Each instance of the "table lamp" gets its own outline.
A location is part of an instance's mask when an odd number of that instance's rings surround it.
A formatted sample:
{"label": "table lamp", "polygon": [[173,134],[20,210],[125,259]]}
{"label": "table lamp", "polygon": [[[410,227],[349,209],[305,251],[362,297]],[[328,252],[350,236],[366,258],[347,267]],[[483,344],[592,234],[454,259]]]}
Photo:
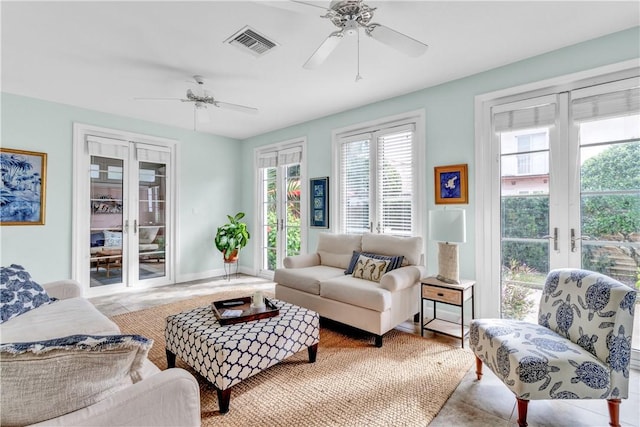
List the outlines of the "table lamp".
{"label": "table lamp", "polygon": [[465,210],[461,209],[452,209],[448,210],[434,210],[429,212],[429,239],[437,241],[439,245],[438,258],[438,272],[437,279],[446,283],[459,284],[459,255],[457,243],[462,243],[466,242],[466,231]]}

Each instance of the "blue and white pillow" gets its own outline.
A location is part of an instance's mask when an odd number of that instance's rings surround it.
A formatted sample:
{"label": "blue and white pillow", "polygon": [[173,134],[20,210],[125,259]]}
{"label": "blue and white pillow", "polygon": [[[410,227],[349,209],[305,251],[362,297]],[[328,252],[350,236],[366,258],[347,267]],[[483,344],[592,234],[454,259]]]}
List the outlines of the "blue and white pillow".
{"label": "blue and white pillow", "polygon": [[33,280],[30,275],[22,266],[13,264],[10,267],[0,267],[0,323],[3,323],[13,318],[25,313],[42,305],[49,304],[52,300],[41,286]]}
{"label": "blue and white pillow", "polygon": [[405,256],[388,256],[370,253],[361,252],[353,251],[352,257],[347,269],[345,272],[345,275],[353,274],[353,272],[360,256],[361,255],[371,258],[379,260],[384,260],[389,262],[388,266],[385,272],[388,272],[401,267]]}

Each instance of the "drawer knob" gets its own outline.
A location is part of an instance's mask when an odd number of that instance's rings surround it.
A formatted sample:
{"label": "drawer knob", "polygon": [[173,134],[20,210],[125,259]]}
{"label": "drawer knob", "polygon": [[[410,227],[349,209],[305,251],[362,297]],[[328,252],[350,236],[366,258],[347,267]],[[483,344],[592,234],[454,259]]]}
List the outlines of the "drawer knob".
{"label": "drawer knob", "polygon": [[439,297],[443,297],[445,295],[443,293],[439,293],[437,294]]}

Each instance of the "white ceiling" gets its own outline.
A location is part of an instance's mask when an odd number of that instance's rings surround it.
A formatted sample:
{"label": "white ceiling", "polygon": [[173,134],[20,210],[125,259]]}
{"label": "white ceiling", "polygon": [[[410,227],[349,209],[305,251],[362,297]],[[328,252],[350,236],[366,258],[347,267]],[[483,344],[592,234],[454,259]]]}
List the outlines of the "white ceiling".
{"label": "white ceiling", "polygon": [[[373,20],[429,44],[427,54],[412,59],[366,36],[361,37],[360,72],[364,79],[356,83],[356,38],[348,37],[318,69],[305,71],[301,66],[335,27],[326,19],[320,19],[321,9],[284,2],[236,1],[164,2],[12,2],[2,1],[2,64],[1,91],[192,129],[194,124],[192,104],[173,101],[136,101],[134,97],[184,97],[191,75],[202,74],[207,80],[206,86],[217,100],[256,107],[261,111],[257,116],[210,107],[211,124],[198,124],[199,131],[241,139],[449,81],[640,24],[640,1],[578,1],[550,2],[531,1],[472,2],[454,1],[368,1],[369,6],[378,7]],[[223,42],[246,24],[280,44],[259,59]],[[328,6],[328,0],[313,3]]]}

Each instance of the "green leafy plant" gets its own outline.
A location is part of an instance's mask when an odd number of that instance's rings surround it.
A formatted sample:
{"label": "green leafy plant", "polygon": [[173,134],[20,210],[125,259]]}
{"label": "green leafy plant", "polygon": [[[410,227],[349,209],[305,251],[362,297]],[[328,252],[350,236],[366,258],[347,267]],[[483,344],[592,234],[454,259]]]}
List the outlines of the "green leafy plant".
{"label": "green leafy plant", "polygon": [[215,247],[222,252],[225,260],[229,260],[234,254],[247,245],[250,238],[250,233],[248,232],[246,223],[240,221],[246,214],[242,212],[238,212],[234,217],[227,215],[229,222],[219,227],[218,227],[215,239]]}
{"label": "green leafy plant", "polygon": [[511,260],[508,266],[503,266],[502,309],[502,314],[503,318],[523,320],[536,305],[529,299],[533,291],[521,284],[530,281],[535,274],[535,270],[525,264],[522,264],[516,260]]}

